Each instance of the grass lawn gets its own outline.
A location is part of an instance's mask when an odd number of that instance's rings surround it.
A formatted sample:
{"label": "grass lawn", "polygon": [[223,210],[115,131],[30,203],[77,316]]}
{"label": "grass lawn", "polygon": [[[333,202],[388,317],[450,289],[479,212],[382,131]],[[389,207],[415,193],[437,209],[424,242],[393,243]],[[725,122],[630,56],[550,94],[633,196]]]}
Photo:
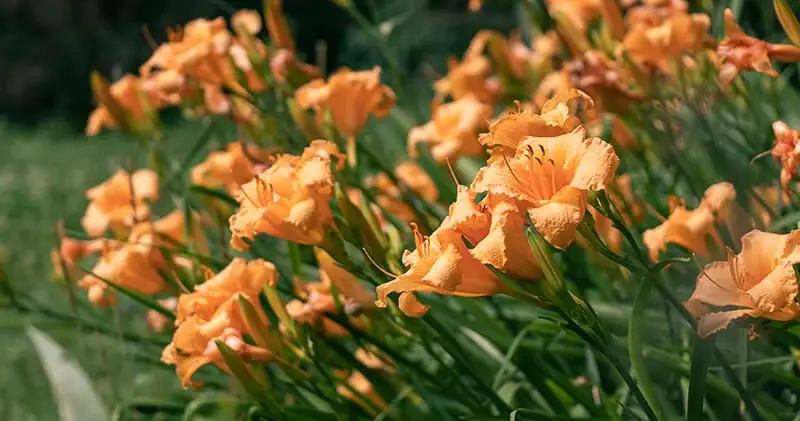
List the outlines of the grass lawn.
{"label": "grass lawn", "polygon": [[[41,303],[65,314],[73,314],[66,296],[66,287],[53,282],[49,252],[55,243],[54,224],[61,217],[68,229],[79,230],[81,217],[86,205],[84,191],[108,178],[117,168],[143,165],[144,154],[139,145],[114,133],[90,138],[56,125],[45,126],[34,129],[20,129],[0,124],[0,250],[0,259],[14,288],[32,295]],[[153,369],[141,370],[142,364],[136,362],[132,356],[133,350],[115,337],[79,329],[73,324],[59,323],[37,316],[26,316],[0,308],[0,403],[0,420],[50,420],[59,419],[46,377],[24,332],[27,323],[31,323],[50,334],[83,366],[110,409],[117,402],[134,396],[153,395],[161,388],[176,389],[177,381],[169,370]],[[98,318],[112,321],[116,325],[148,335],[139,310],[135,311],[122,300],[119,310],[105,310],[98,312]],[[170,149],[188,148],[197,134],[189,128],[174,131],[168,138]],[[83,290],[75,293],[84,298]],[[131,385],[122,390],[121,385]]]}

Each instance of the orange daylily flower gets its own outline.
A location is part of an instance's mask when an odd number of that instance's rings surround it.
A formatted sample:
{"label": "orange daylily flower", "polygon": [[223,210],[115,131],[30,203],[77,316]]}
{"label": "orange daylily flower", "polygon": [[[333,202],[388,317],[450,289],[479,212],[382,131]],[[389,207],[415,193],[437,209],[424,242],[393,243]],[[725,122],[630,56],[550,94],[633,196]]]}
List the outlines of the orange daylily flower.
{"label": "orange daylily flower", "polygon": [[778,78],[778,74],[772,65],[771,60],[786,62],[800,62],[800,47],[787,44],[771,44],[747,35],[736,22],[731,9],[725,9],[725,25],[727,36],[719,44],[717,51],[723,63],[720,69],[720,83],[729,84],[741,70],[753,70]]}
{"label": "orange daylily flower", "polygon": [[548,0],[545,2],[551,15],[562,15],[568,18],[575,25],[577,29],[583,30],[587,30],[592,22],[598,19],[602,16],[602,0]]}
{"label": "orange daylily flower", "polygon": [[548,137],[564,135],[573,131],[581,125],[580,120],[574,115],[577,109],[578,100],[584,100],[588,109],[593,105],[592,99],[582,92],[574,89],[556,95],[544,103],[539,115],[528,108],[522,108],[516,112],[510,112],[494,121],[491,125],[488,133],[482,134],[478,139],[481,145],[487,148],[491,155],[489,162],[491,163],[513,155],[523,140],[529,137]]}
{"label": "orange daylily flower", "polygon": [[657,227],[647,230],[643,235],[644,242],[649,251],[651,260],[657,261],[659,254],[664,251],[669,243],[679,245],[705,258],[712,256],[708,246],[709,237],[717,247],[722,247],[722,242],[716,229],[716,223],[725,222],[727,217],[730,213],[731,206],[735,204],[736,192],[732,184],[723,182],[713,185],[707,189],[701,202],[697,208],[691,211],[678,201],[674,200],[670,203],[671,211],[669,218]]}
{"label": "orange daylily flower", "polygon": [[[103,251],[104,243],[104,239],[83,240],[67,237],[64,232],[63,224],[60,220],[57,226],[57,234],[59,238],[60,247],[51,251],[51,261],[53,266],[54,274],[59,277],[67,275],[72,276],[78,262],[85,257],[91,255],[99,253]],[[66,274],[63,270],[66,269]]]}
{"label": "orange daylily flower", "polygon": [[[175,249],[189,241],[194,241],[202,251],[205,247],[205,241],[198,221],[193,221],[192,239],[185,238],[185,223],[183,211],[177,210],[156,221],[145,221],[133,226],[127,242],[119,242],[111,240],[101,240],[103,255],[90,274],[85,275],[78,283],[79,286],[88,290],[89,300],[97,306],[107,306],[115,301],[114,289],[108,285],[106,281],[143,294],[151,295],[166,291],[167,285],[158,271],[167,268],[172,264],[162,249]],[[178,263],[180,258],[176,257],[173,263]]]}
{"label": "orange daylily flower", "polygon": [[87,136],[93,136],[97,134],[104,128],[113,128],[126,127],[130,124],[149,119],[151,114],[159,109],[169,105],[176,105],[179,101],[179,94],[184,88],[184,79],[181,75],[174,72],[156,72],[148,78],[141,78],[128,74],[112,84],[108,88],[109,99],[101,92],[95,92],[98,102],[98,106],[89,116],[85,131]]}
{"label": "orange daylily flower", "polygon": [[[348,315],[365,309],[374,308],[374,295],[350,273],[336,263],[333,258],[321,249],[315,247],[315,252],[320,268],[320,283],[305,283],[298,279],[295,286],[298,294],[302,299],[295,299],[286,304],[287,313],[297,322],[317,326],[328,336],[343,336],[348,334],[348,330],[324,315],[337,313],[336,300],[340,303]],[[359,319],[353,319],[354,326],[361,327],[365,324]],[[335,300],[333,293],[334,286],[339,295]]]}
{"label": "orange daylily flower", "polygon": [[468,6],[470,11],[475,12],[479,11],[482,8],[484,0],[469,0],[469,2]]}
{"label": "orange daylily flower", "polygon": [[259,168],[263,168],[269,161],[273,155],[268,151],[253,145],[244,145],[239,142],[228,143],[224,151],[216,151],[209,154],[206,160],[194,167],[191,173],[192,183],[210,188],[222,186],[230,193],[238,191],[242,185],[253,179]]}
{"label": "orange daylily flower", "polygon": [[[413,317],[420,317],[428,311],[429,307],[419,301],[413,293],[418,291],[469,297],[492,295],[502,292],[505,288],[501,281],[473,255],[464,243],[464,239],[480,248],[480,241],[487,237],[491,226],[490,217],[479,209],[475,203],[475,194],[464,187],[460,187],[457,201],[451,205],[448,215],[437,230],[429,237],[425,237],[414,227],[416,249],[414,252],[404,251],[402,261],[409,269],[403,274],[376,288],[378,300],[375,305],[382,308],[386,306],[388,295],[392,292],[400,292],[399,307],[406,314]],[[479,255],[502,265],[507,263],[503,256],[496,257],[491,255],[491,249]],[[500,227],[491,227],[496,232],[491,241],[501,246],[505,245]]]}
{"label": "orange daylily flower", "polygon": [[793,265],[800,262],[800,231],[794,231],[788,234],[776,234],[753,230],[742,238],[742,249],[738,256],[729,251],[728,260],[724,262],[715,262],[707,265],[698,277],[695,291],[685,305],[698,319],[698,335],[705,337],[727,327],[732,321],[744,317],[759,317],[782,321],[800,319],[800,305],[797,301],[798,283]]}
{"label": "orange daylily flower", "polygon": [[800,163],[800,131],[794,129],[790,127],[783,121],[775,121],[772,126],[775,136],[775,143],[773,147],[769,152],[773,157],[781,166],[780,183],[784,189],[788,189],[790,183],[797,175],[797,168]]}
{"label": "orange daylily flower", "polygon": [[242,239],[251,239],[258,234],[266,234],[303,244],[319,244],[325,236],[325,230],[332,226],[333,220],[329,202],[334,192],[334,178],[332,164],[340,170],[344,163],[342,155],[334,144],[323,140],[315,140],[304,151],[302,156],[282,155],[266,170],[244,185],[234,196],[240,204],[240,208],[229,220],[232,233],[231,246],[238,250],[245,250],[249,247]]}
{"label": "orange daylily flower", "polygon": [[587,204],[587,192],[602,190],[611,184],[620,160],[611,145],[598,138],[586,139],[584,129],[580,127],[570,133],[553,137],[526,137],[520,140],[513,156],[495,160],[478,172],[472,186],[474,191],[484,191],[518,202],[520,207],[528,212],[536,228],[550,244],[558,248],[564,249],[574,240],[577,227],[583,218]]}
{"label": "orange daylily flower", "polygon": [[[380,173],[364,178],[363,185],[368,188],[375,188],[381,193],[376,196],[376,202],[389,213],[398,218],[407,222],[413,222],[415,217],[414,210],[403,198],[400,188],[384,173]],[[395,178],[420,197],[430,202],[437,201],[439,193],[438,189],[430,177],[419,165],[412,161],[405,161],[395,167],[394,174]]]}
{"label": "orange daylily flower", "polygon": [[381,68],[376,66],[372,70],[360,71],[354,71],[347,68],[341,68],[328,78],[327,83],[321,79],[314,80],[299,88],[295,93],[295,99],[300,106],[306,109],[313,108],[317,113],[318,121],[321,127],[324,122],[324,112],[330,111],[334,126],[344,137],[351,138],[357,136],[363,129],[367,122],[370,115],[380,118],[385,118],[395,105],[395,95],[391,88],[381,84],[380,79]]}
{"label": "orange daylily flower", "polygon": [[434,83],[434,90],[436,94],[433,104],[440,104],[448,95],[454,100],[471,97],[480,102],[487,104],[493,104],[502,91],[502,85],[494,78],[490,77],[491,69],[491,64],[488,58],[479,54],[466,54],[462,63],[451,57],[448,62],[448,75]]}
{"label": "orange daylily flower", "polygon": [[408,136],[408,147],[409,155],[415,158],[418,154],[417,144],[431,144],[431,154],[434,160],[441,163],[456,159],[461,156],[479,156],[483,154],[482,148],[478,141],[478,133],[487,128],[492,112],[492,107],[471,97],[465,97],[450,103],[444,104],[434,108],[432,120],[421,126],[415,127],[410,130]]}
{"label": "orange daylily flower", "polygon": [[433,202],[438,199],[439,193],[437,188],[429,174],[421,167],[416,163],[412,161],[405,161],[395,166],[394,174],[397,179],[420,197],[426,201]]}
{"label": "orange daylily flower", "polygon": [[[245,359],[265,362],[271,360],[272,354],[269,350],[245,343],[241,334],[249,331],[239,310],[238,298],[242,297],[257,304],[259,294],[265,285],[275,286],[277,279],[277,271],[273,264],[259,259],[248,262],[236,257],[227,267],[204,283],[196,287],[194,292],[180,296],[178,300],[176,324],[177,328],[172,341],[162,352],[162,362],[176,366],[176,371],[184,386],[192,385],[191,377],[198,369],[211,362],[225,368],[215,344],[216,339],[224,342]],[[267,325],[267,318],[261,313],[264,329]]]}
{"label": "orange daylily flower", "polygon": [[679,15],[684,15],[688,13],[688,4],[683,0],[641,0],[642,4],[631,7],[625,12],[625,25],[632,30],[638,30],[638,28],[649,28],[658,26],[666,21],[670,18]]}
{"label": "orange daylily flower", "polygon": [[710,27],[710,18],[704,14],[676,14],[657,26],[651,27],[638,26],[631,29],[626,35],[622,43],[621,49],[627,53],[632,60],[643,66],[652,66],[664,74],[671,75],[671,62],[681,59],[684,55],[697,53],[706,47],[709,43],[708,31]]}
{"label": "orange daylily flower", "polygon": [[90,189],[86,193],[89,203],[82,220],[82,225],[86,232],[93,236],[101,236],[109,226],[114,229],[123,230],[131,226],[136,222],[148,218],[150,214],[150,209],[147,202],[156,200],[158,196],[158,176],[154,171],[145,169],[136,171],[131,175],[126,171],[120,169],[107,181]]}

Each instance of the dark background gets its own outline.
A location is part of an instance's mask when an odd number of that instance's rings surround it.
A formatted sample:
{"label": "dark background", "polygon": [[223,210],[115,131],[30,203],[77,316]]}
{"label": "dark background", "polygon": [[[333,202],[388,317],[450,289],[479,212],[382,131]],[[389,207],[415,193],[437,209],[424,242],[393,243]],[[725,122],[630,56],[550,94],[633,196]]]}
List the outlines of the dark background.
{"label": "dark background", "polygon": [[[147,28],[158,43],[163,41],[166,27],[184,23],[198,17],[228,16],[232,11],[242,8],[261,9],[262,1],[253,0],[0,0],[0,118],[23,124],[31,124],[54,119],[65,119],[77,130],[81,128],[92,105],[88,77],[92,70],[99,70],[113,80],[126,72],[135,71],[152,51],[143,34],[143,28]],[[365,15],[380,23],[398,17],[389,41],[397,49],[402,71],[409,75],[425,72],[444,71],[447,54],[460,54],[478,28],[491,28],[507,31],[516,26],[519,14],[513,0],[488,0],[480,13],[468,13],[466,0],[362,0],[356,2]],[[284,5],[300,50],[308,61],[314,61],[315,46],[321,39],[327,46],[327,70],[346,62],[350,67],[362,68],[381,63],[382,58],[373,41],[353,23],[348,15],[329,0],[284,0]],[[745,28],[760,27],[768,32],[775,30],[770,1],[747,0],[742,14]]]}

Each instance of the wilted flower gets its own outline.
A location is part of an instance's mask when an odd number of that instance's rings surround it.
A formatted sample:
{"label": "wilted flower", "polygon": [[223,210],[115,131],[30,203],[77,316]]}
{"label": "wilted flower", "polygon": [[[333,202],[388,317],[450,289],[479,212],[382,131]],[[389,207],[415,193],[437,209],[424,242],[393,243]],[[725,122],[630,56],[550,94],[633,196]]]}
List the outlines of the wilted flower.
{"label": "wilted flower", "polygon": [[472,186],[474,191],[485,191],[517,202],[521,208],[527,210],[536,228],[549,243],[563,249],[573,241],[577,227],[583,218],[587,203],[587,192],[602,190],[611,184],[620,160],[611,145],[598,138],[585,139],[585,129],[580,127],[567,134],[551,137],[528,137],[514,139],[518,142],[514,155],[495,160],[478,172]]}
{"label": "wilted flower", "polygon": [[[168,364],[176,365],[176,371],[184,386],[192,384],[191,377],[198,369],[207,364],[214,363],[224,368],[221,356],[215,344],[215,340],[220,340],[225,343],[246,360],[269,361],[272,356],[271,351],[243,342],[242,333],[248,333],[248,328],[239,309],[239,297],[257,303],[259,294],[265,285],[275,286],[277,279],[277,271],[271,263],[259,259],[248,262],[236,257],[226,268],[204,283],[196,287],[194,292],[179,296],[176,323],[177,328],[172,341],[162,352],[162,361]],[[266,328],[267,318],[262,313],[262,326]]]}
{"label": "wilted flower", "polygon": [[658,26],[649,27],[641,26],[634,27],[626,34],[621,47],[623,51],[629,55],[632,60],[641,65],[654,67],[664,74],[671,75],[671,63],[680,59],[686,54],[697,53],[708,45],[708,31],[710,27],[710,18],[704,14],[683,14],[673,15]]}
{"label": "wilted flower", "polygon": [[649,251],[651,260],[656,261],[660,253],[666,249],[667,244],[677,244],[701,256],[706,258],[711,256],[708,240],[710,239],[718,246],[722,245],[716,226],[717,223],[726,222],[726,218],[730,213],[731,206],[735,204],[736,192],[732,184],[723,182],[713,185],[707,189],[699,206],[695,209],[690,211],[677,200],[672,200],[670,217],[657,227],[647,230],[643,235],[644,242]]}
{"label": "wilted flower", "polygon": [[800,231],[794,231],[788,234],[776,234],[753,230],[742,238],[742,249],[738,256],[729,251],[728,260],[724,262],[715,262],[706,266],[698,277],[695,291],[686,303],[687,309],[698,317],[698,335],[705,337],[727,327],[731,321],[747,316],[783,321],[800,318],[800,305],[797,300],[798,292],[798,281],[793,265],[800,263]]}
{"label": "wilted flower", "polygon": [[786,44],[771,44],[745,34],[741,27],[737,24],[731,10],[726,8],[725,15],[725,24],[727,36],[719,44],[717,51],[723,63],[720,69],[720,81],[724,84],[730,83],[741,70],[753,70],[775,77],[779,76],[771,64],[772,59],[784,62],[800,62],[800,47]]}
{"label": "wilted flower", "polygon": [[408,136],[408,144],[409,154],[413,157],[418,156],[417,144],[431,144],[431,155],[435,161],[443,163],[449,160],[454,160],[461,156],[479,156],[483,154],[483,150],[478,141],[478,133],[487,128],[492,112],[491,106],[480,102],[472,97],[466,97],[453,102],[441,105],[435,108],[431,121],[421,126],[415,127],[410,130]]}
{"label": "wilted flower", "polygon": [[192,183],[210,188],[222,186],[230,193],[238,191],[242,185],[253,179],[257,172],[257,168],[265,166],[273,155],[267,150],[250,145],[245,145],[239,142],[228,143],[224,151],[212,151],[205,160],[193,168],[191,173]]}
{"label": "wilted flower", "polygon": [[125,230],[136,222],[146,219],[150,216],[150,209],[147,202],[156,200],[158,196],[158,176],[153,170],[138,170],[131,175],[126,171],[120,169],[109,179],[103,183],[90,189],[86,193],[89,203],[82,220],[82,225],[88,234],[95,236],[101,236],[109,226],[114,229]]}
{"label": "wilted flower", "polygon": [[232,233],[231,246],[243,251],[250,247],[242,239],[250,239],[259,234],[266,234],[303,244],[319,244],[325,236],[325,230],[331,227],[333,220],[329,202],[334,192],[334,177],[332,167],[334,163],[340,170],[343,157],[334,144],[321,140],[315,140],[304,151],[303,156],[282,155],[266,170],[244,185],[234,196],[240,204],[240,208],[230,219],[230,228]]}
{"label": "wilted flower", "polygon": [[300,106],[306,109],[313,108],[317,113],[318,122],[322,126],[324,122],[324,116],[327,111],[331,113],[333,125],[344,137],[351,138],[357,136],[366,124],[370,115],[380,118],[386,117],[395,104],[395,94],[389,87],[381,84],[380,79],[381,68],[377,66],[371,70],[363,71],[354,71],[347,68],[341,68],[328,78],[327,83],[321,79],[314,80],[299,88],[295,93],[295,99]]}

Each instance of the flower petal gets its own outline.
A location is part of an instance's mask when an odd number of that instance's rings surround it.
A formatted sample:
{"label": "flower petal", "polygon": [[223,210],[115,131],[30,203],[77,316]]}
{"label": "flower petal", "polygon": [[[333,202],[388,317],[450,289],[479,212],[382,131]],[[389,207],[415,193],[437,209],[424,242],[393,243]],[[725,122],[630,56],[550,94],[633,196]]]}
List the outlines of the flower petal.
{"label": "flower petal", "polygon": [[698,336],[705,338],[725,328],[734,320],[751,314],[753,310],[735,310],[733,311],[717,312],[704,315],[699,318],[698,323]]}
{"label": "flower petal", "polygon": [[586,204],[586,191],[568,186],[559,191],[548,203],[541,207],[530,209],[529,214],[535,227],[550,244],[560,249],[564,249],[574,240],[577,227],[583,218]]}

